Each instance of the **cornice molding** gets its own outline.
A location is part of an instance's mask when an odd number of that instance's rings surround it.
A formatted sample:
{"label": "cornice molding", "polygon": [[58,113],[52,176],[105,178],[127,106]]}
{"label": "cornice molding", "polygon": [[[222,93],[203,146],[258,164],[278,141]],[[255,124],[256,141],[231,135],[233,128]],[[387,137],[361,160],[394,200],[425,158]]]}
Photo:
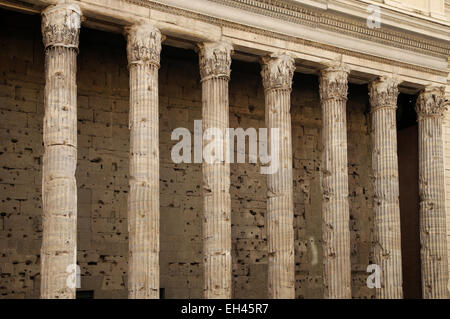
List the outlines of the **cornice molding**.
{"label": "cornice molding", "polygon": [[368,28],[365,22],[330,13],[325,11],[303,7],[299,4],[290,3],[280,0],[209,0],[209,1],[249,11],[255,13],[260,14],[281,20],[328,30],[362,39],[374,41],[383,44],[409,50],[414,48],[416,52],[424,53],[428,55],[439,56],[446,56],[450,55],[450,44],[447,44],[412,36],[413,35],[388,29],[387,28],[373,29]]}
{"label": "cornice molding", "polygon": [[[358,19],[336,14],[322,10],[302,6],[301,4],[279,0],[207,0],[215,3],[280,20],[337,33],[360,39],[373,41],[381,44],[416,52],[430,56],[441,57],[450,55],[450,44],[443,41],[437,41],[387,28],[373,29],[368,28],[365,22]],[[125,1],[147,7],[164,6],[168,8],[169,6],[158,0],[125,0]],[[185,9],[178,8],[180,11]]]}
{"label": "cornice molding", "polygon": [[[407,42],[395,41],[387,35],[379,35],[388,44],[381,44],[369,34],[373,31],[364,26],[362,6],[355,6],[357,0],[323,0],[316,2],[309,0],[302,0],[302,6],[292,0],[222,0],[219,5],[218,0],[188,0],[184,6],[181,0],[117,0],[117,5],[121,3],[119,7],[115,7],[116,1],[111,1],[111,6],[103,13],[103,5],[97,4],[97,0],[87,0],[80,2],[80,6],[90,9],[85,11],[86,25],[92,18],[95,26],[106,21],[108,30],[115,28],[115,33],[125,26],[144,21],[148,16],[152,16],[152,11],[199,21],[201,26],[204,23],[220,33],[221,28],[224,39],[233,42],[233,31],[246,37],[260,36],[266,39],[280,40],[299,48],[310,49],[338,55],[343,55],[351,59],[359,59],[387,66],[447,78],[448,74],[447,59],[450,54],[450,42],[445,38],[438,42],[437,38],[442,33],[440,27],[434,23],[418,20],[405,25],[405,29],[396,29],[394,24],[388,29],[399,33]],[[350,33],[356,32],[360,37],[349,35],[339,29],[337,22],[333,27],[338,31],[331,31],[321,27],[318,23],[326,17],[325,13],[331,15],[333,19],[349,19],[358,25],[354,28],[349,25]],[[225,1],[236,4],[259,5],[255,8],[263,13],[241,9],[237,10],[229,5],[224,5]],[[58,0],[21,0],[25,3],[31,3],[39,10]],[[199,41],[216,41],[222,38],[205,36],[201,33],[209,31],[198,29]],[[427,25],[427,33],[416,33],[406,27]],[[136,15],[131,11],[124,11],[122,16],[120,9],[126,2],[137,10]],[[166,27],[171,28],[171,21],[161,21],[157,23],[163,33]],[[404,15],[390,12],[388,17],[392,20],[397,16],[405,19]],[[273,51],[264,51],[268,53],[288,49],[275,45]],[[345,9],[330,4],[344,3],[350,7]],[[207,2],[211,2],[213,10],[207,10],[203,7]],[[233,19],[233,11],[242,15],[240,19]],[[298,23],[288,19],[285,15],[291,15],[293,19],[301,19]],[[416,78],[424,80],[423,75],[417,74],[410,79]],[[16,3],[8,0],[0,0],[0,3]],[[338,39],[328,43],[327,37]],[[178,31],[171,29],[175,38]],[[275,28],[270,27],[271,23],[278,24]],[[175,23],[176,29],[184,27]],[[216,12],[222,8],[225,13]],[[332,26],[334,20],[327,20]],[[359,41],[363,49],[358,49]],[[342,43],[350,43],[353,45],[342,45]],[[299,54],[307,54],[302,50]],[[307,2],[314,5],[306,6]],[[436,37],[432,36],[435,29]],[[361,66],[356,62],[356,68]],[[113,28],[107,23],[114,24]],[[442,51],[449,52],[442,55]],[[250,19],[247,24],[246,19]]]}
{"label": "cornice molding", "polygon": [[[448,76],[446,70],[439,70],[411,64],[386,58],[350,50],[305,39],[268,30],[250,26],[200,13],[177,7],[174,7],[157,1],[149,0],[124,0],[127,2],[168,13],[195,19],[221,27],[225,27],[278,39],[316,48],[323,49],[343,55],[347,55],[353,57],[367,59],[375,62],[384,63],[412,70],[440,76]],[[253,2],[256,0],[223,0],[226,1],[249,1]],[[426,54],[430,55],[430,51],[423,50]],[[450,46],[446,56],[450,55]],[[413,48],[409,47],[406,49],[410,50]],[[218,0],[209,0],[213,2]],[[277,14],[278,10],[273,13]],[[438,56],[442,57],[442,53]],[[260,0],[263,1],[270,1],[268,0]]]}

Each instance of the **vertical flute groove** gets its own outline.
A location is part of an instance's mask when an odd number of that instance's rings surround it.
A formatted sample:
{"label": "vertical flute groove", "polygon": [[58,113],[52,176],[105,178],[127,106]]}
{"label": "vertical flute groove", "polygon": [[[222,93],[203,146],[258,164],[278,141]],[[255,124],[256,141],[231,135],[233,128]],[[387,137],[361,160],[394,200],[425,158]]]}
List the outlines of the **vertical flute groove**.
{"label": "vertical flute groove", "polygon": [[[203,225],[204,275],[204,296],[208,299],[231,299],[232,272],[231,253],[231,208],[230,185],[230,164],[223,159],[219,162],[209,163],[204,160],[202,167],[203,175],[203,208],[204,214]],[[229,141],[225,138],[226,130],[229,126],[229,108],[228,85],[230,73],[232,46],[227,43],[204,43],[199,45],[199,52],[200,70],[202,81],[202,120],[203,130],[211,128],[220,130],[222,137],[222,156],[228,148]]]}
{"label": "vertical flute groove", "polygon": [[348,188],[347,148],[346,107],[348,85],[347,80],[349,70],[341,63],[337,62],[322,71],[320,79],[320,90],[323,126],[322,133],[323,142],[322,169],[323,213],[323,224],[322,229],[323,235],[324,271],[324,285],[325,298],[334,299],[351,298],[351,273]]}
{"label": "vertical flute groove", "polygon": [[292,85],[292,79],[295,68],[294,60],[289,56],[282,54],[263,58],[261,73],[265,90],[265,111],[266,125],[269,130],[279,129],[279,141],[274,141],[269,139],[269,143],[278,143],[279,155],[278,171],[267,175],[267,212],[268,260],[268,292],[269,298],[280,299],[295,299],[295,271],[294,248],[293,205],[292,146],[290,108],[291,104],[290,97]]}
{"label": "vertical flute groove", "polygon": [[158,90],[158,74],[161,46],[161,33],[149,24],[132,26],[128,32],[128,43],[127,48],[130,77],[130,107],[129,118],[130,140],[130,190],[128,200],[129,261],[128,262],[128,284],[129,298],[140,299],[159,298],[159,233],[160,212],[159,197],[159,113]]}
{"label": "vertical flute groove", "polygon": [[444,96],[445,88],[426,87],[419,95],[416,106],[416,111],[418,115],[419,137],[419,185],[420,207],[420,229],[423,299],[448,299],[448,270],[445,201],[445,191],[442,129],[444,110]]}
{"label": "vertical flute groove", "polygon": [[46,80],[44,101],[45,109],[43,128],[44,154],[43,159],[42,180],[43,224],[43,234],[41,252],[41,298],[56,299],[75,299],[76,278],[77,192],[75,174],[77,159],[77,97],[76,74],[76,60],[78,44],[81,12],[78,6],[70,4],[63,4],[49,7],[42,12],[42,31],[45,48],[45,76]]}
{"label": "vertical flute groove", "polygon": [[376,297],[380,299],[403,299],[402,282],[401,235],[400,220],[399,193],[397,147],[396,115],[398,88],[398,83],[396,79],[383,77],[371,83],[369,89],[372,112],[372,122],[373,158],[372,162],[374,178],[374,261],[381,269],[381,288],[376,288]]}

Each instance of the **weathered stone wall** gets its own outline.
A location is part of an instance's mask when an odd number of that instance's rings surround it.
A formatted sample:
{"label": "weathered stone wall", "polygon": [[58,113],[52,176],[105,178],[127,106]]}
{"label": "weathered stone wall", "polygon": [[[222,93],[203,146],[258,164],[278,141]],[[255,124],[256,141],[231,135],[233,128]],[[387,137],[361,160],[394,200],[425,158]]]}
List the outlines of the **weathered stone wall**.
{"label": "weathered stone wall", "polygon": [[41,167],[43,151],[42,140],[43,91],[44,79],[44,63],[43,46],[39,29],[39,21],[36,17],[20,16],[1,11],[0,24],[0,143],[0,274],[0,297],[5,298],[35,297],[39,295],[40,250],[42,234],[41,173]]}
{"label": "weathered stone wall", "polygon": [[172,163],[171,155],[171,149],[178,141],[171,141],[171,132],[178,127],[185,127],[191,132],[193,138],[194,120],[201,120],[201,91],[198,58],[194,51],[182,51],[185,55],[181,55],[175,50],[164,46],[161,56],[160,83],[160,210],[161,217],[160,222],[161,227],[160,240],[161,244],[160,265],[161,288],[165,289],[165,298],[203,298],[203,285],[202,202],[202,169],[201,164]]}
{"label": "weathered stone wall", "polygon": [[[94,290],[95,298],[126,298],[128,239],[127,229],[128,157],[129,148],[128,117],[128,76],[125,43],[123,35],[103,33],[82,28],[78,61],[78,166],[76,175],[78,188],[78,261],[81,268],[81,290]],[[0,298],[39,297],[40,248],[42,234],[41,215],[41,181],[44,60],[39,17],[0,11],[0,54]],[[170,139],[171,130],[183,126],[193,132],[194,120],[201,119],[201,89],[197,54],[193,52],[164,47],[161,56],[160,83],[160,102],[161,284],[166,298],[201,298],[203,293],[202,244],[202,172],[200,164],[174,164],[170,157],[171,148],[176,142]],[[296,298],[319,298],[323,297],[321,229],[321,119],[317,76],[295,74],[294,79],[291,112],[292,116],[295,234]],[[266,193],[266,176],[260,174],[259,164],[231,164],[233,298],[267,297],[267,238],[265,229]],[[348,109],[348,136],[353,297],[372,297],[374,292],[366,288],[366,268],[369,263],[372,228],[372,192],[370,174],[371,165],[367,87],[350,85]],[[264,98],[259,65],[233,61],[230,85],[230,127],[264,127]]]}
{"label": "weathered stone wall", "polygon": [[350,85],[347,108],[348,132],[348,163],[349,185],[350,225],[351,246],[352,284],[352,296],[360,298],[374,298],[375,294],[375,290],[367,288],[366,281],[368,274],[366,271],[368,265],[374,263],[372,256],[373,224],[373,194],[372,171],[371,165],[372,157],[372,141],[370,135],[370,109],[369,102],[367,98],[367,86]]}

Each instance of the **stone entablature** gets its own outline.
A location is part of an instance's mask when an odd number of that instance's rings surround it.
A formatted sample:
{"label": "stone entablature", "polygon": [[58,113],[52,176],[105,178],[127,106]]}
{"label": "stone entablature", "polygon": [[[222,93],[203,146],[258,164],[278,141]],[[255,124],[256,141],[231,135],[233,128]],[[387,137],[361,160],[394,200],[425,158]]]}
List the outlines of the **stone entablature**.
{"label": "stone entablature", "polygon": [[[379,76],[395,74],[401,79],[400,89],[414,94],[427,85],[445,85],[448,74],[448,57],[450,53],[450,37],[447,32],[449,23],[445,21],[398,11],[385,4],[373,1],[340,0],[312,1],[265,0],[261,1],[249,0],[193,0],[189,1],[173,0],[154,1],[148,0],[118,0],[108,2],[108,7],[95,0],[87,0],[78,3],[83,12],[86,26],[122,33],[124,27],[137,23],[150,20],[168,38],[167,45],[195,48],[197,42],[226,41],[233,45],[236,49],[235,59],[251,60],[258,61],[260,57],[274,52],[285,51],[296,60],[297,71],[308,73],[317,73],[328,62],[342,56],[344,62],[351,68],[350,82],[367,83]],[[382,28],[369,29],[365,22],[368,15],[366,10],[369,3],[379,4],[382,9]],[[0,4],[23,8],[27,11],[34,11],[38,12],[56,0],[27,1],[18,3],[1,0]],[[23,3],[30,3],[25,8]]]}

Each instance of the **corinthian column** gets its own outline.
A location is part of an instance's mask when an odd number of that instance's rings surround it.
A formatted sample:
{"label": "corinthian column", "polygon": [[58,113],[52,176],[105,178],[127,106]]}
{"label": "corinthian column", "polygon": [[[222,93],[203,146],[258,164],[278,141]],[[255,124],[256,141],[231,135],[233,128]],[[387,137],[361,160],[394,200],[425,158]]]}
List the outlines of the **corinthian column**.
{"label": "corinthian column", "polygon": [[129,298],[145,299],[150,298],[159,298],[159,221],[160,217],[159,192],[159,136],[158,85],[158,70],[160,65],[161,33],[150,24],[133,25],[128,31],[127,50],[130,78],[130,107],[129,118],[130,140],[130,176],[129,180],[130,190],[128,200],[129,259],[128,264],[128,286]]}
{"label": "corinthian column", "polygon": [[75,271],[76,267],[77,209],[77,189],[75,175],[77,160],[77,109],[76,60],[78,48],[81,11],[77,5],[69,4],[62,4],[49,7],[42,12],[42,31],[45,50],[45,94],[44,98],[45,112],[43,126],[44,152],[42,174],[43,228],[43,234],[41,252],[41,298],[63,299],[75,298]]}
{"label": "corinthian column", "polygon": [[349,220],[348,185],[347,148],[346,107],[348,85],[347,81],[349,70],[343,63],[334,61],[326,69],[322,70],[320,78],[320,96],[321,100],[323,129],[322,128],[323,146],[322,162],[323,214],[323,238],[325,298],[351,298],[351,274]]}
{"label": "corinthian column", "polygon": [[[231,274],[232,270],[231,257],[231,214],[230,181],[230,165],[223,158],[216,161],[210,160],[203,163],[203,207],[204,213],[203,226],[204,274],[204,298],[231,298]],[[204,43],[199,45],[199,58],[202,87],[202,104],[203,130],[214,129],[221,131],[221,136],[215,136],[216,140],[222,149],[216,151],[225,154],[228,148],[229,141],[225,138],[226,130],[229,126],[229,107],[228,86],[230,72],[232,45],[221,42],[215,43]]]}
{"label": "corinthian column", "polygon": [[291,104],[290,97],[295,66],[294,59],[284,54],[275,54],[262,58],[262,77],[265,90],[265,115],[266,125],[269,130],[279,129],[279,140],[270,140],[269,143],[278,143],[279,157],[278,170],[272,174],[267,175],[267,212],[268,260],[268,280],[269,298],[282,299],[295,299],[295,276],[294,245],[293,212],[292,148],[290,108]]}
{"label": "corinthian column", "polygon": [[372,133],[373,145],[372,162],[374,178],[374,261],[381,269],[381,288],[376,289],[376,297],[382,299],[403,298],[402,285],[401,233],[400,224],[399,191],[398,172],[397,145],[396,114],[398,91],[398,80],[391,78],[382,77],[370,84],[369,89],[370,100],[372,111]]}
{"label": "corinthian column", "polygon": [[422,273],[422,285],[423,297],[427,299],[439,299],[448,298],[448,263],[447,254],[444,175],[442,129],[444,110],[444,88],[427,87],[419,95],[416,106],[416,111],[418,116],[419,136],[419,185],[420,207],[420,230]]}

